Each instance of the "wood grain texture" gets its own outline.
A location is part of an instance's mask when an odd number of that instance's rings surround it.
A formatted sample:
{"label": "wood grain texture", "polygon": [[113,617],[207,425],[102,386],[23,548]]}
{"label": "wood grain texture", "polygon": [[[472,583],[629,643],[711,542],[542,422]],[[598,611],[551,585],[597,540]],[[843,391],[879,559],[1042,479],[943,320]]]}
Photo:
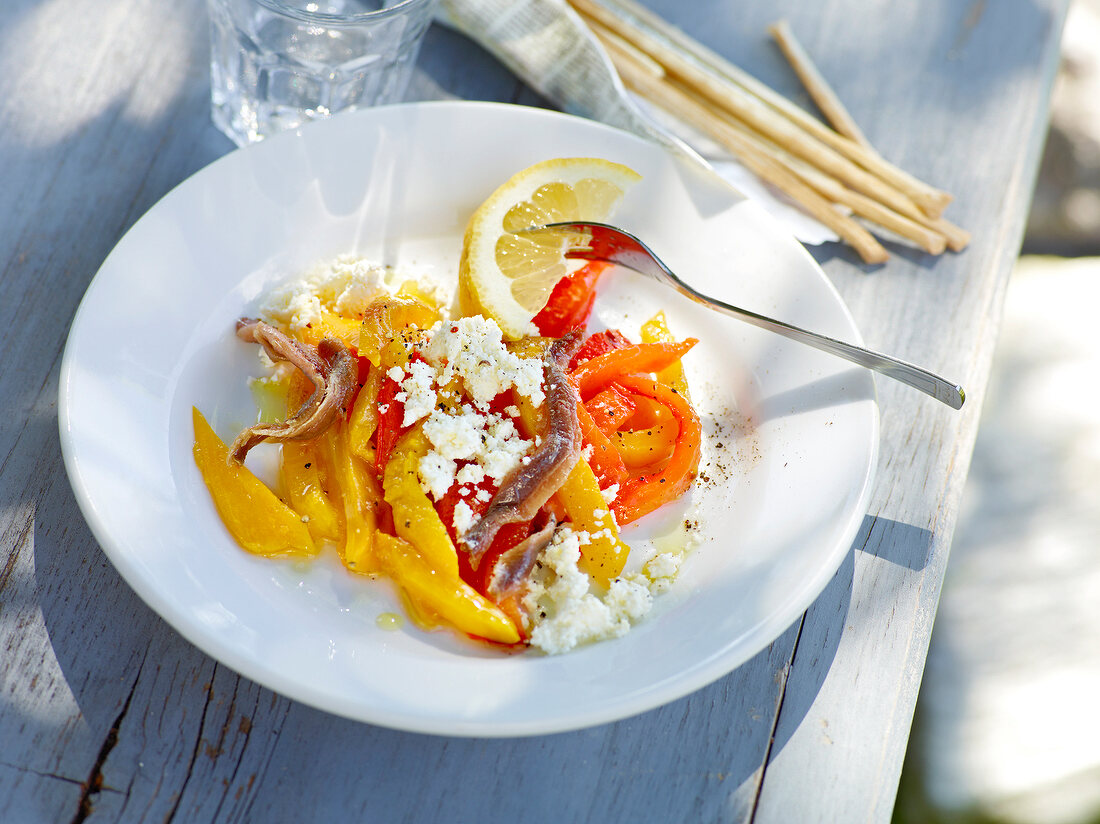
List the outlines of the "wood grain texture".
{"label": "wood grain texture", "polygon": [[[804,94],[764,30],[783,15],[870,139],[887,158],[958,197],[948,216],[975,233],[965,253],[935,258],[897,247],[889,265],[870,273],[840,246],[813,250],[852,310],[868,343],[958,378],[971,396],[961,415],[940,408],[903,388],[879,382],[884,435],[875,494],[853,551],[808,613],[750,662],[698,693],[633,719],[558,736],[482,741],[407,734],[345,721],[276,695],[219,664],[188,644],[137,598],[107,562],[76,507],[61,461],[56,430],[58,368],[69,322],[92,275],[127,228],[173,186],[233,147],[209,122],[205,10],[202,1],[10,0],[0,8],[0,148],[5,184],[0,193],[0,320],[6,357],[0,359],[0,821],[291,821],[314,820],[455,821],[505,817],[528,821],[886,821],[889,817],[986,382],[1008,273],[1018,248],[1042,138],[1065,0],[900,4],[832,0],[819,4],[654,0],[648,4],[710,47],[799,101]],[[455,32],[433,26],[424,48],[410,98],[466,98],[544,104],[490,57]]]}

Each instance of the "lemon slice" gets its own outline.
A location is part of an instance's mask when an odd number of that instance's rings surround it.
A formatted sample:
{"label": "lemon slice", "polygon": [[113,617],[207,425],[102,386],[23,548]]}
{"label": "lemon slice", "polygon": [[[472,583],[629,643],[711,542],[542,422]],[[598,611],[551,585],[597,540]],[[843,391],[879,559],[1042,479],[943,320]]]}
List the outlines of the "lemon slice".
{"label": "lemon slice", "polygon": [[544,161],[519,172],[497,189],[474,213],[466,230],[459,267],[459,308],[463,316],[481,314],[495,320],[508,338],[515,339],[537,332],[531,319],[543,308],[556,282],[571,269],[564,256],[570,243],[577,243],[577,236],[564,233],[517,234],[522,228],[562,221],[607,221],[627,191],[641,176],[626,166],[597,158],[564,158]]}

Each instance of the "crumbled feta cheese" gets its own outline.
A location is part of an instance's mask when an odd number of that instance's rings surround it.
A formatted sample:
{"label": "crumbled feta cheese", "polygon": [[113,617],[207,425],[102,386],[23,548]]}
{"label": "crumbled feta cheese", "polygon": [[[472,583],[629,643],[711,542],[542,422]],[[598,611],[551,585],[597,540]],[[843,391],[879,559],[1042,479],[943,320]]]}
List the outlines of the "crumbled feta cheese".
{"label": "crumbled feta cheese", "polygon": [[288,323],[292,332],[297,332],[302,329],[320,323],[322,319],[322,308],[320,300],[315,295],[305,293],[293,295],[288,299],[282,317],[276,318],[284,323]]}
{"label": "crumbled feta cheese", "polygon": [[684,551],[677,552],[666,552],[655,555],[643,566],[643,574],[650,580],[650,590],[656,594],[663,593],[671,587],[677,576],[685,555]]}
{"label": "crumbled feta cheese", "polygon": [[473,511],[465,501],[461,501],[454,507],[453,519],[452,523],[458,536],[464,535],[474,523],[476,519]]}
{"label": "crumbled feta cheese", "polygon": [[430,452],[420,459],[418,466],[418,472],[422,488],[437,500],[441,499],[452,486],[456,470],[456,462],[443,456],[436,452]]}
{"label": "crumbled feta cheese", "polygon": [[601,495],[609,506],[617,497],[619,490],[619,484],[616,483],[611,485],[606,488],[601,490]]}
{"label": "crumbled feta cheese", "polygon": [[541,565],[528,588],[523,604],[528,614],[535,617],[530,639],[531,644],[550,654],[563,653],[581,644],[622,636],[651,609],[652,597],[642,576],[626,576],[613,580],[603,599],[590,592],[590,577],[578,568],[581,544],[589,540],[588,536],[564,526],[556,532],[550,544],[540,557]]}
{"label": "crumbled feta cheese", "polygon": [[603,600],[613,615],[622,616],[632,624],[649,612],[652,606],[652,595],[644,579],[639,576],[625,576],[611,581],[608,593]]}
{"label": "crumbled feta cheese", "polygon": [[332,307],[338,313],[344,315],[361,315],[380,291],[386,270],[379,266],[373,266],[359,261],[346,270],[346,279],[339,288],[334,285]]}
{"label": "crumbled feta cheese", "polygon": [[520,358],[508,350],[503,341],[503,335],[497,323],[479,316],[474,316],[439,323],[432,328],[430,341],[424,352],[428,360],[442,367],[441,383],[448,383],[455,376],[461,378],[467,393],[479,409],[486,410],[495,396],[512,387],[537,405],[544,400],[544,378],[542,361],[538,358]]}
{"label": "crumbled feta cheese", "polygon": [[488,415],[487,437],[478,461],[484,469],[486,475],[499,482],[515,470],[520,461],[531,449],[531,443],[522,437],[511,420],[494,415]]}
{"label": "crumbled feta cheese", "polygon": [[428,417],[423,426],[424,433],[432,445],[435,452],[451,460],[473,460],[481,448],[485,417],[465,404],[452,414],[436,408]]}
{"label": "crumbled feta cheese", "polygon": [[386,290],[386,271],[384,267],[346,254],[311,270],[303,278],[272,291],[260,310],[261,316],[281,325],[288,326],[293,333],[311,324],[320,322],[323,309],[347,315],[360,313],[380,293]]}
{"label": "crumbled feta cheese", "polygon": [[484,469],[478,463],[470,463],[465,465],[457,472],[455,480],[459,483],[476,486],[484,481],[485,475]]}
{"label": "crumbled feta cheese", "polygon": [[435,369],[429,364],[422,361],[414,361],[409,364],[409,374],[401,381],[401,385],[406,395],[403,421],[402,425],[407,428],[429,414],[434,410],[437,402],[437,395],[434,382],[436,377]]}
{"label": "crumbled feta cheese", "polygon": [[[449,411],[434,409],[423,424],[423,431],[433,449],[421,461],[421,480],[437,499],[436,484],[443,484],[443,478],[437,474],[433,484],[425,480],[423,464],[434,456],[439,456],[450,462],[451,474],[443,493],[456,481],[476,484],[488,477],[500,483],[515,469],[531,449],[531,443],[520,436],[513,422],[496,414],[483,414],[468,404],[464,404],[456,410]],[[458,460],[471,462],[460,470],[456,469]],[[458,472],[462,473],[462,479],[455,477]]]}
{"label": "crumbled feta cheese", "polygon": [[590,534],[593,541],[605,539],[611,542],[615,542],[618,536],[616,531],[610,527],[605,527],[605,528]]}

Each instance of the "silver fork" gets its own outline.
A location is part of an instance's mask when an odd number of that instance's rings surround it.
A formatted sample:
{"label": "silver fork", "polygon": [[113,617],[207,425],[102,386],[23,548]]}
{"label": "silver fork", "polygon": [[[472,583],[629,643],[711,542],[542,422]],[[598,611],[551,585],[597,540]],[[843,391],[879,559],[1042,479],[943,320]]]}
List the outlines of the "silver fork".
{"label": "silver fork", "polygon": [[702,294],[679,278],[637,237],[617,227],[595,222],[562,222],[528,228],[525,232],[564,230],[580,232],[589,237],[589,245],[571,247],[566,254],[567,258],[610,262],[651,277],[670,286],[688,298],[711,309],[832,354],[901,382],[923,392],[955,409],[960,409],[966,399],[962,387],[913,364],[779,321],[726,303]]}

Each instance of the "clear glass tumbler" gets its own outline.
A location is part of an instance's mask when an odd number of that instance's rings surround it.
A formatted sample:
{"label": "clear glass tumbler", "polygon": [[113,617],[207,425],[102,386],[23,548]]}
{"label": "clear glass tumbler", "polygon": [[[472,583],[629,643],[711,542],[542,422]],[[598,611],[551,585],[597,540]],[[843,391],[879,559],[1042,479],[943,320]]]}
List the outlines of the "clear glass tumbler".
{"label": "clear glass tumbler", "polygon": [[211,25],[212,116],[216,126],[239,145],[255,142],[280,131],[348,109],[397,102],[404,96],[424,33],[430,23],[437,0],[208,0]]}

